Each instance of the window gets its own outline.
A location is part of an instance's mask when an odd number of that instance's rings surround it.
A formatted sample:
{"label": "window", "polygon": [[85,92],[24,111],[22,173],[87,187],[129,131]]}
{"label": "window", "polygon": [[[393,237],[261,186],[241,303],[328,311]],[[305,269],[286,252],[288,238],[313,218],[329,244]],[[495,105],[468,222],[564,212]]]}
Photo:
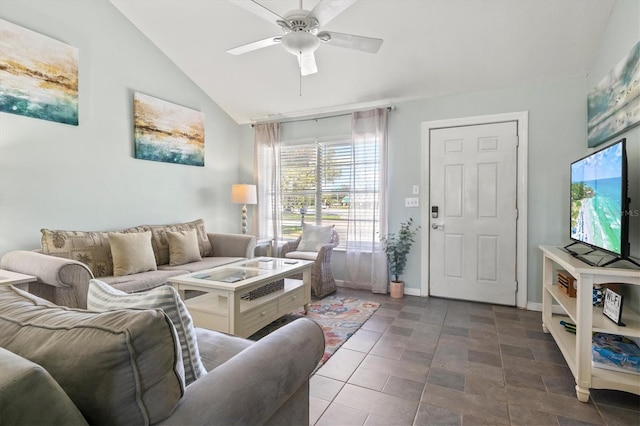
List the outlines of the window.
{"label": "window", "polygon": [[[281,143],[279,159],[280,168],[279,172],[280,196],[276,201],[273,191],[270,195],[274,203],[280,208],[281,234],[284,240],[296,239],[300,234],[302,222],[323,225],[334,225],[341,238],[341,245],[343,249],[349,237],[352,244],[361,238],[368,243],[377,239],[378,225],[377,209],[378,199],[379,149],[376,143],[362,144],[357,147],[347,138],[334,138],[327,140],[308,140],[285,142]],[[350,209],[353,203],[358,203],[358,217]]]}

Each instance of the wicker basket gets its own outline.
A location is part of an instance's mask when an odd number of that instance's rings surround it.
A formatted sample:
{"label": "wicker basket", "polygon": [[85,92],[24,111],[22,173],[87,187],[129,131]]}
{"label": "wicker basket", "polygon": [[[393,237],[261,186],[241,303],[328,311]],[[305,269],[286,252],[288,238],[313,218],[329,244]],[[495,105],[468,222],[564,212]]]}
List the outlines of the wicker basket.
{"label": "wicker basket", "polygon": [[277,281],[265,285],[240,296],[242,300],[253,300],[282,289],[284,288],[284,279]]}

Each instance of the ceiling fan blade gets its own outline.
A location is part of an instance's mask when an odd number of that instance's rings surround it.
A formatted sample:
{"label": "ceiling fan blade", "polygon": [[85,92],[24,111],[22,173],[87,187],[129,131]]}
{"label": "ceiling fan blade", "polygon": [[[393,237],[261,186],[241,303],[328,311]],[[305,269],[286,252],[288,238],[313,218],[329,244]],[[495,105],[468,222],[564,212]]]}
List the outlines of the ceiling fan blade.
{"label": "ceiling fan blade", "polygon": [[261,40],[239,46],[228,50],[226,52],[234,55],[238,55],[252,51],[262,48],[267,47],[278,44],[281,42],[282,37],[276,36]]}
{"label": "ceiling fan blade", "polygon": [[297,55],[302,76],[313,74],[318,72],[315,56],[313,52],[308,52],[310,53],[305,53]]}
{"label": "ceiling fan blade", "polygon": [[356,35],[324,31],[317,34],[318,38],[325,43],[338,47],[354,49],[371,53],[377,53],[383,43],[382,39],[360,36]]}
{"label": "ceiling fan blade", "polygon": [[285,21],[282,17],[258,3],[252,0],[228,0],[231,2],[260,17],[272,23],[276,23],[278,21]]}
{"label": "ceiling fan blade", "polygon": [[357,0],[321,0],[309,14],[307,18],[315,18],[318,22],[321,28],[354,3]]}

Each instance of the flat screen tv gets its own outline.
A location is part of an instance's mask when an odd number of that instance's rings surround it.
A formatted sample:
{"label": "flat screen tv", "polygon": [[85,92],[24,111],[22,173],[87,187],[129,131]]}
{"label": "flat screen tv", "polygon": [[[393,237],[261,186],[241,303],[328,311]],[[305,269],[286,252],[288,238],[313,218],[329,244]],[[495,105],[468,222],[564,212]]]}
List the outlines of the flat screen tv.
{"label": "flat screen tv", "polygon": [[628,259],[629,251],[628,228],[628,215],[629,201],[627,195],[627,173],[626,140],[622,139],[612,144],[576,161],[571,164],[570,224],[570,238],[575,242],[586,244],[594,250],[602,250],[621,259]]}

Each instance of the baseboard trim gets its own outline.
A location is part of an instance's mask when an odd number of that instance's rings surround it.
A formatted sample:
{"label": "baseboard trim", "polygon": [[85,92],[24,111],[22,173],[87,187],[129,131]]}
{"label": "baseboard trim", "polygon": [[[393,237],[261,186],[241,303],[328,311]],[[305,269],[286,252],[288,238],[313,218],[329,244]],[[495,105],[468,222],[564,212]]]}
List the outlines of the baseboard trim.
{"label": "baseboard trim", "polygon": [[405,286],[404,289],[404,293],[405,295],[416,296],[420,296],[420,289],[414,288],[409,288]]}
{"label": "baseboard trim", "polygon": [[[526,302],[526,310],[542,312],[542,303],[536,302]],[[413,296],[421,296],[421,289],[417,288],[411,288],[404,286],[404,295]],[[558,305],[553,305],[552,310],[553,314],[566,315],[566,312]],[[344,281],[336,279],[336,285],[339,287],[344,287]]]}

